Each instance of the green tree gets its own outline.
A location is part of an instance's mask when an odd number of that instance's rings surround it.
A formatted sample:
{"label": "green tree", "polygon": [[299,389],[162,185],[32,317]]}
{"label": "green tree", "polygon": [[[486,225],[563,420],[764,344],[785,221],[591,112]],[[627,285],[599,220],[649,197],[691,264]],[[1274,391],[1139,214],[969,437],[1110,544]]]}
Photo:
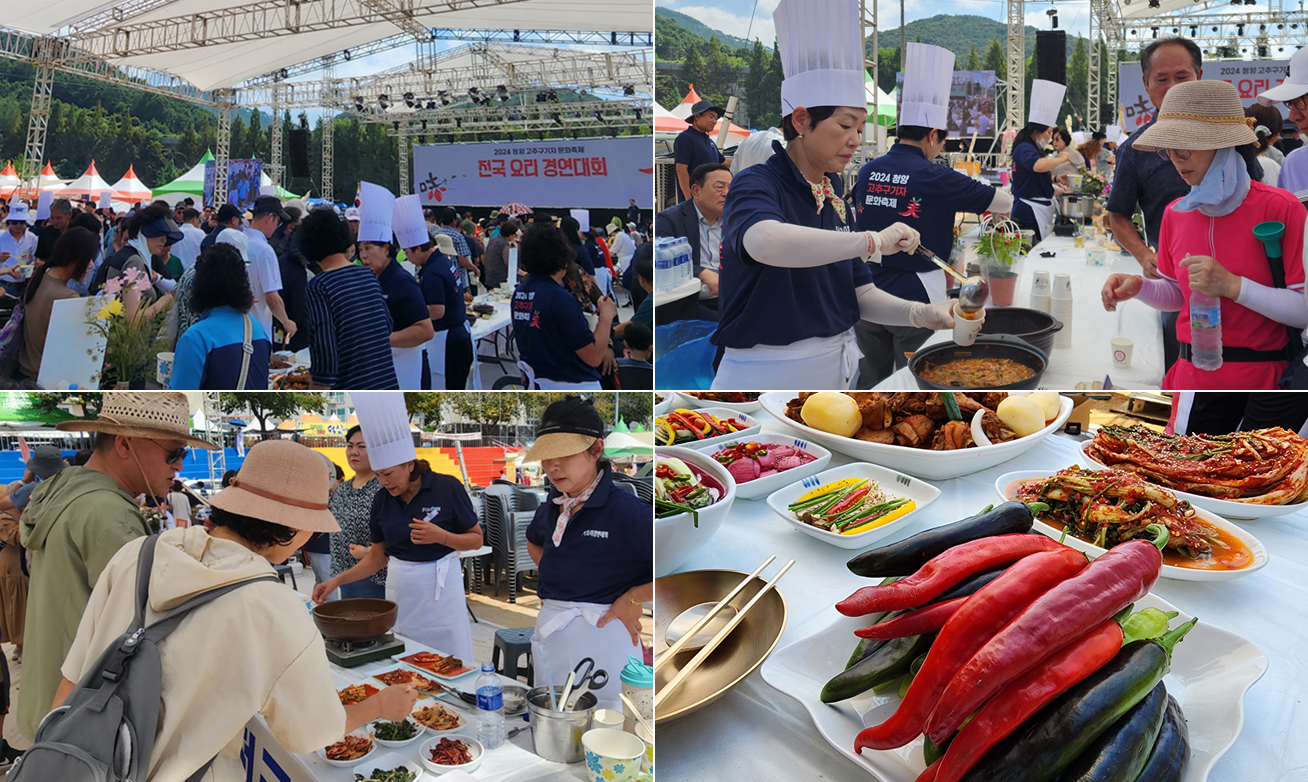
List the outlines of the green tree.
{"label": "green tree", "polygon": [[246,138],[246,125],[239,115],[234,115],[230,125],[229,148],[229,159],[244,159],[248,157],[249,147]]}
{"label": "green tree", "polygon": [[980,65],[980,59],[977,52],[975,44],[972,44],[965,67],[961,70],[974,71],[981,70]]}
{"label": "green tree", "polygon": [[442,421],[442,410],[447,403],[447,395],[439,392],[404,392],[406,409],[411,423],[415,415],[423,414],[425,427],[432,429],[439,426]]}
{"label": "green tree", "polygon": [[453,412],[479,425],[482,436],[489,436],[496,426],[511,421],[523,411],[521,395],[517,393],[503,393],[454,394],[450,406]]}
{"label": "green tree", "polygon": [[686,50],[685,58],[682,63],[681,82],[685,87],[692,87],[698,85],[702,89],[708,80],[708,74],[703,60],[697,48],[691,47]]}
{"label": "green tree", "polygon": [[183,161],[192,160],[192,164],[197,161],[203,156],[204,148],[203,142],[192,124],[188,123],[184,127],[179,144],[179,153]]}
{"label": "green tree", "polygon": [[82,406],[87,419],[96,419],[103,404],[103,392],[46,392],[29,394],[28,398],[31,406],[35,409],[46,414],[52,413],[62,405],[66,404]]}
{"label": "green tree", "polygon": [[327,405],[327,397],[315,392],[274,392],[261,392],[219,393],[219,404],[223,413],[231,415],[247,412],[260,423],[261,439],[268,439],[267,423],[270,418],[291,419],[304,412],[320,413],[324,411]]}
{"label": "green tree", "polygon": [[262,159],[266,158],[267,138],[263,131],[260,111],[256,110],[251,113],[251,117],[247,134],[249,149],[248,157]]}
{"label": "green tree", "polygon": [[715,37],[710,40],[704,61],[706,82],[703,87],[705,91],[714,95],[723,95],[728,94],[734,81],[734,70],[720,42]]}
{"label": "green tree", "polygon": [[1064,112],[1060,112],[1060,119],[1069,106],[1073,117],[1075,118],[1074,127],[1084,128],[1085,124],[1083,120],[1087,105],[1088,87],[1088,50],[1085,39],[1078,35],[1072,55],[1067,64],[1067,77],[1068,81]]}

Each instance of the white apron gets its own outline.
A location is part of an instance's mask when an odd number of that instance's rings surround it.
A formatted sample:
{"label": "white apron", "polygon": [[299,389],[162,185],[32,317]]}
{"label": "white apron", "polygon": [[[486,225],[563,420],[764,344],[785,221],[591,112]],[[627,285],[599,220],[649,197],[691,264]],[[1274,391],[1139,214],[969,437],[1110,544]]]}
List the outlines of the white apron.
{"label": "white apron", "polygon": [[[584,657],[591,657],[595,662],[595,669],[607,671],[610,680],[602,690],[593,691],[598,700],[597,708],[622,710],[620,676],[629,656],[642,657],[643,653],[639,645],[632,643],[629,631],[620,620],[615,619],[601,628],[594,626],[609,609],[609,605],[552,600],[546,599],[542,603],[531,640],[535,687],[546,686],[547,682],[559,687],[564,685],[568,675]],[[550,667],[547,672],[540,646],[546,644]]]}
{"label": "white apron", "polygon": [[395,632],[443,653],[452,654],[468,665],[476,667],[471,635],[471,628],[462,581],[462,573],[458,553],[454,552],[435,562],[410,562],[391,557],[389,562],[385,597],[398,605]]}
{"label": "white apron", "polygon": [[1023,198],[1019,200],[1031,207],[1040,233],[1039,240],[1043,240],[1051,236],[1054,218],[1054,208],[1050,199],[1027,199]]}
{"label": "white apron", "polygon": [[400,390],[421,390],[422,358],[422,345],[404,348],[391,347],[395,372]]}
{"label": "white apron", "polygon": [[537,378],[533,369],[525,361],[519,361],[517,365],[527,378],[527,388],[535,390],[563,391],[574,390],[603,390],[599,381],[573,382],[556,381],[544,378]]}
{"label": "white apron", "polygon": [[828,338],[814,337],[783,346],[758,346],[748,349],[727,348],[712,384],[712,390],[786,390],[799,383],[815,389],[844,391],[848,389],[857,369],[858,361],[862,356],[852,329]]}
{"label": "white apron", "polygon": [[445,363],[446,341],[448,334],[447,329],[435,333],[434,337],[425,344],[429,371],[430,390],[435,391],[446,390],[445,381]]}
{"label": "white apron", "polygon": [[928,297],[927,301],[934,304],[945,300],[946,296],[945,284],[946,284],[945,272],[937,268],[933,271],[916,273]]}

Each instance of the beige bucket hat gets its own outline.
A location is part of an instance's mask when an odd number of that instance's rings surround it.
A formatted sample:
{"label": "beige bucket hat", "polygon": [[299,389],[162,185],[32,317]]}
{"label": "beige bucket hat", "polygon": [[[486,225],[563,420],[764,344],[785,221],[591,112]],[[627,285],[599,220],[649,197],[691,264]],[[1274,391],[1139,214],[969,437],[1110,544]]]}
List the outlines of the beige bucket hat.
{"label": "beige bucket hat", "polygon": [[222,510],[271,522],[295,529],[317,532],[338,532],[340,528],[328,506],[330,483],[327,472],[323,468],[323,454],[289,440],[269,440],[257,444],[250,449],[241,468],[229,486],[216,494],[211,500],[211,505]]}
{"label": "beige bucket hat", "polygon": [[78,420],[59,423],[56,428],[63,431],[100,432],[131,437],[183,440],[192,446],[215,451],[219,446],[191,434],[189,405],[184,394],[172,392],[106,392],[100,414],[95,420]]}
{"label": "beige bucket hat", "polygon": [[1158,115],[1158,121],[1134,139],[1133,147],[1142,151],[1151,152],[1161,148],[1172,148],[1192,150],[1213,150],[1256,143],[1257,138],[1253,130],[1256,120],[1246,117],[1237,89],[1229,83],[1215,80],[1202,80],[1179,84],[1168,90]]}

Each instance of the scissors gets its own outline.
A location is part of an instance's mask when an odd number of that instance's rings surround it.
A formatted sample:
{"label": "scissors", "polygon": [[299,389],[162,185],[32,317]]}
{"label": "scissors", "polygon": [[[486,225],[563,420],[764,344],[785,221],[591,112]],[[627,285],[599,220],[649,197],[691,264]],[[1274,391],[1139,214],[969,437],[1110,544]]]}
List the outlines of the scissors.
{"label": "scissors", "polygon": [[[561,698],[562,710],[571,710],[590,689],[600,690],[607,684],[609,677],[604,669],[596,670],[593,658],[586,657],[582,659],[570,674]],[[573,698],[573,688],[577,688]]]}

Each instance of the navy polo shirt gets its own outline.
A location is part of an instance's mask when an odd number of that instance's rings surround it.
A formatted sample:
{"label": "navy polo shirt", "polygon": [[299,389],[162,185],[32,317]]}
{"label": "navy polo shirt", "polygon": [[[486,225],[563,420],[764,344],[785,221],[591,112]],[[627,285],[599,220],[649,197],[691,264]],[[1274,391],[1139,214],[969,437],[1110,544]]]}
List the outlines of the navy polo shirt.
{"label": "navy polo shirt", "polygon": [[377,276],[392,320],[392,331],[397,332],[429,317],[422,291],[417,282],[398,262],[393,261]]}
{"label": "navy polo shirt", "polygon": [[[859,231],[880,231],[899,221],[919,231],[922,245],[944,260],[949,260],[953,242],[953,228],[956,211],[983,213],[994,198],[994,188],[980,183],[961,173],[928,161],[920,148],[898,142],[886,154],[864,164],[854,188]],[[880,264],[871,264],[870,268],[877,287],[902,298],[923,302],[929,301],[918,273],[939,271],[939,267],[920,255],[900,252],[882,257]]]}
{"label": "navy polo shirt", "polygon": [[438,511],[431,522],[455,534],[467,532],[477,525],[478,519],[466,490],[461,482],[452,476],[428,472],[422,476],[420,489],[408,503],[383,488],[374,496],[369,524],[372,542],[386,542],[386,555],[407,562],[430,562],[439,560],[454,550],[441,544],[414,544],[410,537],[412,519],[425,519],[432,510]]}
{"label": "navy polo shirt", "polygon": [[531,366],[537,377],[563,382],[585,383],[600,380],[598,369],[585,363],[575,352],[594,342],[594,333],[584,317],[579,303],[567,289],[551,278],[530,273],[515,289],[511,306],[515,339],[521,359]]}
{"label": "navy polo shirt", "polygon": [[1132,218],[1138,205],[1143,215],[1148,245],[1157,248],[1160,238],[1161,224],[1167,205],[1190,193],[1190,186],[1183,180],[1170,160],[1164,160],[1155,152],[1146,152],[1134,149],[1134,142],[1142,131],[1152,126],[1158,120],[1154,119],[1144,125],[1124,143],[1120,145],[1116,153],[1117,164],[1112,188],[1106,204],[1106,210]]}
{"label": "navy polo shirt", "polygon": [[1012,153],[1013,161],[1012,192],[1014,203],[1012,215],[1016,221],[1024,223],[1036,223],[1032,208],[1019,199],[1053,199],[1053,182],[1051,172],[1035,172],[1033,166],[1044,157],[1033,143],[1023,142],[1016,145]]}
{"label": "navy polo shirt", "polygon": [[594,276],[596,267],[596,262],[594,257],[589,249],[586,245],[574,243],[572,246],[576,256],[576,262],[581,269],[592,276]]}
{"label": "navy polo shirt", "polygon": [[[847,331],[861,318],[855,288],[874,282],[868,265],[857,257],[811,268],[785,268],[763,265],[748,255],[742,240],[749,227],[766,220],[834,231],[851,231],[852,214],[843,223],[829,201],[818,214],[811,188],[777,141],[773,143],[774,155],[763,163],[749,167],[733,179],[724,207],[719,290],[720,322],[711,342],[728,348],[746,349],[761,345],[782,346],[813,337],[831,337]],[[843,185],[838,174],[828,174],[835,194],[842,195]]]}
{"label": "navy polo shirt", "polygon": [[[674,164],[686,164],[689,177],[699,165],[724,162],[725,158],[710,136],[696,129],[691,125],[679,134],[674,141]],[[678,180],[677,185],[678,202],[686,200],[689,194],[682,194]]]}
{"label": "navy polo shirt", "polygon": [[552,538],[561,506],[552,501],[561,494],[552,488],[547,501],[538,507],[526,534],[529,542],[544,549],[539,565],[539,598],[610,605],[631,588],[651,582],[653,569],[653,534],[650,505],[613,484],[612,473],[604,469],[600,482],[584,505],[569,518],[560,546],[555,547]]}
{"label": "navy polo shirt", "polygon": [[467,325],[465,303],[454,276],[445,257],[438,252],[433,254],[419,270],[418,280],[426,305],[445,305],[445,317],[432,321],[435,332],[448,331],[447,342],[459,342],[471,338]]}

